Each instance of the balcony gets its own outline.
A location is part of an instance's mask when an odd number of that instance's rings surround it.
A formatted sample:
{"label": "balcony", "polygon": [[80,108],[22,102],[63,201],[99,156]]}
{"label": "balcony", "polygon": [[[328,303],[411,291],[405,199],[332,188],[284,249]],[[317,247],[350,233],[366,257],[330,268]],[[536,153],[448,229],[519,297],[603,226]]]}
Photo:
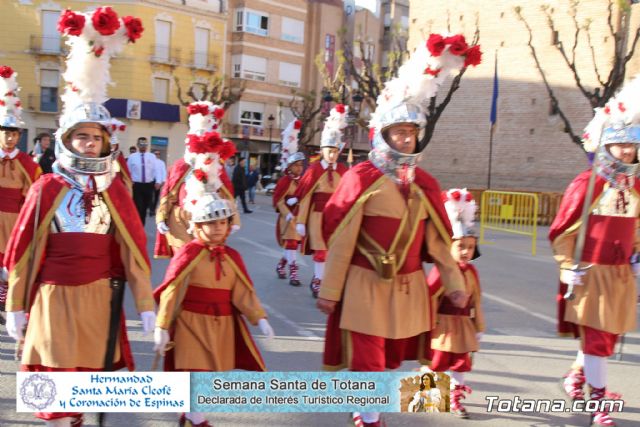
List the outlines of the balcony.
{"label": "balcony", "polygon": [[218,55],[212,54],[202,51],[192,51],[190,57],[190,68],[204,70],[215,72],[218,67],[219,59]]}
{"label": "balcony", "polygon": [[163,45],[152,45],[151,50],[150,62],[154,63],[163,64],[175,66],[180,64],[181,49]]}
{"label": "balcony", "polygon": [[[252,139],[266,141],[270,141],[270,132],[269,128],[258,126],[242,124],[225,123],[224,121],[222,129],[224,137],[235,138]],[[275,128],[271,128],[271,140],[274,142],[280,140],[281,129]]]}
{"label": "balcony", "polygon": [[33,54],[42,55],[67,55],[68,51],[67,47],[59,36],[47,36],[31,35],[30,37],[29,52]]}

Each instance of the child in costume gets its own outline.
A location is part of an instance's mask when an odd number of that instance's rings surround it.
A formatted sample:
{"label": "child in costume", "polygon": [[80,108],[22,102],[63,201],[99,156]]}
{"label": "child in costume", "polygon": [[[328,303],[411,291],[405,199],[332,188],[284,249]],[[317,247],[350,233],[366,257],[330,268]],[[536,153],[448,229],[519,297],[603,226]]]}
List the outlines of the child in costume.
{"label": "child in costume", "polygon": [[477,271],[470,261],[478,257],[477,242],[477,235],[473,227],[475,214],[477,206],[470,193],[465,189],[453,189],[443,193],[444,204],[453,230],[453,240],[450,252],[456,261],[465,279],[466,292],[470,297],[465,307],[455,307],[447,296],[442,295],[442,288],[438,268],[434,267],[427,278],[431,294],[438,300],[436,327],[431,334],[432,362],[430,368],[435,372],[449,371],[451,378],[451,412],[463,418],[468,418],[467,412],[461,402],[472,389],[465,384],[464,373],[472,370],[471,352],[478,352],[480,339],[485,328],[481,300],[481,290]]}
{"label": "child in costume", "polygon": [[[153,292],[159,304],[158,318],[154,335],[155,351],[165,355],[165,370],[212,371],[226,371],[236,369],[264,371],[265,367],[259,351],[253,341],[241,314],[253,324],[257,324],[266,336],[272,337],[273,333],[239,253],[224,244],[231,231],[232,218],[235,212],[232,203],[214,193],[205,193],[205,183],[219,188],[220,153],[225,153],[230,142],[208,135],[206,147],[193,155],[194,170],[186,183],[185,207],[189,210],[191,226],[189,230],[195,238],[184,245],[171,260],[163,284]],[[201,413],[192,412],[181,416],[180,424],[205,427],[210,425]],[[174,346],[167,346],[171,338]]]}
{"label": "child in costume", "polygon": [[276,269],[279,278],[286,279],[286,267],[289,263],[290,280],[289,284],[293,286],[301,286],[298,274],[298,266],[296,262],[296,252],[303,238],[296,232],[296,220],[295,211],[299,200],[295,196],[304,167],[305,155],[298,151],[298,135],[301,123],[299,120],[293,120],[282,133],[283,141],[283,147],[281,161],[281,169],[285,174],[279,179],[273,194],[273,206],[279,214],[276,225],[276,238],[278,243],[284,250],[283,256],[278,263]]}

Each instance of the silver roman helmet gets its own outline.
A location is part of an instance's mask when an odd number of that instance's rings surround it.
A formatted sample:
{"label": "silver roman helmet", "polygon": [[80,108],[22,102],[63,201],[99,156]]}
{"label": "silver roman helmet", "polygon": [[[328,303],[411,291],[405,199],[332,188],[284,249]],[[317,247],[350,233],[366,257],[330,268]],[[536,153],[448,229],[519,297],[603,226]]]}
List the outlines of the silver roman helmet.
{"label": "silver roman helmet", "polygon": [[304,161],[305,159],[304,153],[300,152],[296,152],[292,154],[291,154],[287,160],[287,167],[299,161]]}
{"label": "silver roman helmet", "polygon": [[191,209],[191,223],[204,223],[232,217],[234,213],[232,204],[227,200],[220,197],[215,193],[206,193],[200,197]]}

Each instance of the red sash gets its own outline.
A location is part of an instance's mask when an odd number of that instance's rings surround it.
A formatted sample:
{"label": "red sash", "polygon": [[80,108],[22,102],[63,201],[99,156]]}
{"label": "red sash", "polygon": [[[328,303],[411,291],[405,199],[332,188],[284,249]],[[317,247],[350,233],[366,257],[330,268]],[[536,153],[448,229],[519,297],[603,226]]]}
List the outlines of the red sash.
{"label": "red sash", "polygon": [[57,285],[69,285],[73,286],[86,284],[101,279],[110,278],[112,234],[83,233],[79,232],[70,232],[68,233],[54,233],[49,235],[46,248],[46,255],[38,277],[38,282]]}
{"label": "red sash", "polygon": [[231,316],[233,313],[233,307],[231,303],[231,290],[223,289],[216,289],[206,288],[190,284],[185,295],[182,305],[183,310],[195,313],[213,316]]}
{"label": "red sash", "polygon": [[21,189],[0,187],[0,212],[13,213],[19,213],[24,200]]}
{"label": "red sash", "polygon": [[438,314],[453,315],[464,316],[469,317],[471,314],[471,306],[469,303],[465,308],[461,308],[454,306],[449,298],[445,296],[441,301],[438,308]]}
{"label": "red sash", "polygon": [[628,264],[633,251],[636,223],[636,219],[629,217],[603,216],[601,215],[591,215],[589,219],[585,244],[582,259],[581,261],[603,265],[619,265]]}

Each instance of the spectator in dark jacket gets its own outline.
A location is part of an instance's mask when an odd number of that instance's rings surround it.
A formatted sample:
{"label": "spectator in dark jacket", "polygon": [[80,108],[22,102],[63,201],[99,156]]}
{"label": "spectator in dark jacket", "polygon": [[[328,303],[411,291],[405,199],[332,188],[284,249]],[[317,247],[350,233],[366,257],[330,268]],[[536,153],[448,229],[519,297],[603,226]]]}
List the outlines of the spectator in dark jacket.
{"label": "spectator in dark jacket", "polygon": [[56,161],[55,153],[51,145],[51,141],[52,139],[51,134],[45,132],[38,135],[36,139],[36,143],[39,143],[41,153],[37,155],[34,155],[34,159],[38,162],[42,170],[43,174],[52,173],[52,164]]}
{"label": "spectator in dark jacket", "polygon": [[251,204],[255,204],[256,187],[259,181],[260,177],[260,173],[254,165],[249,165],[249,172],[247,176],[248,189],[249,195],[249,201]]}
{"label": "spectator in dark jacket", "polygon": [[245,167],[246,159],[241,158],[238,163],[233,172],[232,181],[234,188],[235,196],[240,197],[243,207],[244,213],[253,213],[247,206],[245,193],[247,189],[247,176],[245,171]]}

